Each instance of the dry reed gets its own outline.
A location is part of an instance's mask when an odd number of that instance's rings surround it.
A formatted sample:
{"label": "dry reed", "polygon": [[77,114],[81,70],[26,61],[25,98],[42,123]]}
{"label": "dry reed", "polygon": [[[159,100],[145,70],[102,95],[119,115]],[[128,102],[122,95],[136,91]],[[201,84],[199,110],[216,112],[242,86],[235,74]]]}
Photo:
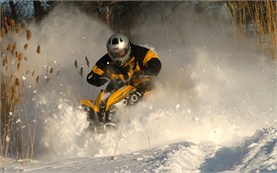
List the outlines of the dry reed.
{"label": "dry reed", "polygon": [[4,56],[2,66],[4,66],[8,65],[8,57],[6,56]]}
{"label": "dry reed", "polygon": [[41,52],[40,45],[38,45],[37,48],[37,53],[40,54]]}
{"label": "dry reed", "polygon": [[31,35],[32,35],[30,30],[27,30],[27,35],[26,33],[27,40],[30,40],[31,39]]}
{"label": "dry reed", "polygon": [[233,18],[233,26],[239,28],[238,33],[235,33],[241,41],[250,36],[256,38],[256,43],[257,47],[263,50],[267,54],[272,57],[276,62],[277,58],[276,33],[277,32],[276,27],[276,14],[277,16],[276,9],[277,9],[276,2],[268,0],[264,1],[226,1],[229,8]]}
{"label": "dry reed", "polygon": [[[38,66],[29,66],[28,63],[30,53],[28,49],[32,36],[32,34],[28,27],[27,21],[22,30],[21,25],[13,20],[3,16],[2,20],[1,37],[3,38],[1,47],[2,55],[2,66],[6,67],[6,71],[2,71],[1,76],[1,104],[0,127],[0,148],[1,152],[6,157],[14,156],[18,159],[34,158],[35,153],[34,148],[36,135],[35,130],[36,125],[31,125],[29,120],[30,113],[26,110],[24,98],[28,97],[28,93],[34,93],[27,90],[25,86],[26,78],[28,78],[27,82],[35,82],[37,87],[38,88],[31,88],[34,90],[39,88],[39,76],[35,71],[39,71]],[[26,34],[28,42],[25,44],[17,41],[20,36]],[[36,53],[41,54],[41,48],[40,44],[37,48]],[[25,120],[22,120],[21,112],[25,113]],[[50,69],[50,75],[55,70],[52,66]],[[36,121],[37,113],[37,110],[34,116]],[[27,133],[24,127],[25,125],[27,128]],[[34,105],[36,110],[38,109],[36,105]],[[22,52],[23,47],[25,51]],[[15,63],[13,57],[15,57]],[[48,81],[49,83],[50,76],[49,77]],[[24,57],[24,61],[22,61]]]}
{"label": "dry reed", "polygon": [[15,82],[15,86],[19,86],[20,85],[20,81],[19,78],[16,78]]}
{"label": "dry reed", "polygon": [[7,20],[7,16],[4,16],[3,18],[3,22],[7,22],[8,18]]}
{"label": "dry reed", "polygon": [[24,54],[20,53],[19,54],[17,57],[17,61],[21,61],[23,58],[22,59],[23,55]]}
{"label": "dry reed", "polygon": [[13,55],[15,53],[16,49],[16,43],[14,42],[12,49],[11,53],[12,52]]}
{"label": "dry reed", "polygon": [[55,68],[51,67],[49,72],[51,73],[49,74],[53,73],[54,69]]}
{"label": "dry reed", "polygon": [[5,28],[3,27],[2,26],[1,33],[1,37],[5,37],[4,36],[6,32]]}
{"label": "dry reed", "polygon": [[88,59],[87,56],[85,58],[88,69],[90,66],[90,64]]}
{"label": "dry reed", "polygon": [[36,78],[36,82],[38,85],[39,81],[39,76],[37,76]]}
{"label": "dry reed", "polygon": [[28,48],[28,44],[27,42],[24,46],[24,49],[27,50]]}
{"label": "dry reed", "polygon": [[11,27],[15,27],[15,20],[11,19],[10,20],[10,25]]}
{"label": "dry reed", "polygon": [[78,68],[78,63],[76,59],[74,63],[75,68]]}
{"label": "dry reed", "polygon": [[79,73],[82,78],[83,75],[83,67],[81,67]]}
{"label": "dry reed", "polygon": [[17,62],[17,66],[16,70],[19,71],[20,69],[20,64],[21,66],[20,61],[18,64]]}
{"label": "dry reed", "polygon": [[16,33],[20,33],[22,29],[21,26],[21,24],[19,22],[16,26],[15,31],[16,29]]}
{"label": "dry reed", "polygon": [[13,49],[12,43],[11,45],[10,43],[7,47],[7,51],[11,52]]}

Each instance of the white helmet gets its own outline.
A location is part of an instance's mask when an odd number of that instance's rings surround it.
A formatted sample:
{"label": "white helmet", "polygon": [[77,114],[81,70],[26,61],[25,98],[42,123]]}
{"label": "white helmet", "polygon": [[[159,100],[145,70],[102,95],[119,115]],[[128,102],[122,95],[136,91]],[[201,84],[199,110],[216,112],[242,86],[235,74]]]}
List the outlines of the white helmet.
{"label": "white helmet", "polygon": [[130,43],[128,39],[125,35],[121,34],[116,34],[114,35],[113,35],[108,39],[106,47],[107,47],[107,50],[110,57],[115,64],[119,66],[123,66],[128,59],[129,59],[131,50]]}

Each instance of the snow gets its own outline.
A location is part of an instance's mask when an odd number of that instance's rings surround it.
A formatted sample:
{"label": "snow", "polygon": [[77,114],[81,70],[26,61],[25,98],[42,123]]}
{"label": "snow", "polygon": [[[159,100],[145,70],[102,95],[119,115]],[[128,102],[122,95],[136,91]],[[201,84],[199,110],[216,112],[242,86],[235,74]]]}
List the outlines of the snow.
{"label": "snow", "polygon": [[181,142],[150,149],[141,150],[130,153],[113,156],[91,157],[77,157],[62,159],[53,159],[48,161],[26,160],[20,160],[18,161],[1,159],[1,164],[5,161],[7,168],[4,172],[49,172],[47,173],[56,172],[231,172],[276,172],[277,160],[277,150],[276,143],[277,132],[276,127],[258,131],[251,137],[246,139],[241,145],[234,147],[226,147],[220,146],[210,143],[200,144],[196,144],[188,142]]}
{"label": "snow", "polygon": [[[86,83],[85,78],[80,76],[74,65],[76,58],[80,67],[84,66],[84,75],[92,68],[85,68],[85,55],[94,64],[105,51],[105,42],[112,32],[108,27],[74,9],[72,14],[65,9],[54,10],[46,20],[39,26],[30,26],[32,37],[42,46],[41,58],[48,57],[47,62],[59,73],[48,82],[41,81],[39,87],[30,87],[28,91],[29,95],[25,98],[26,108],[22,106],[23,112],[28,112],[31,131],[36,123],[36,131],[34,151],[34,159],[18,159],[14,157],[0,158],[0,167],[3,172],[32,172],[37,173],[50,172],[277,172],[277,156],[276,81],[276,65],[267,57],[261,53],[248,47],[238,46],[231,41],[226,43],[219,31],[211,41],[208,27],[204,30],[198,26],[190,23],[185,25],[186,30],[175,26],[187,20],[173,20],[184,11],[181,4],[172,15],[167,16],[167,32],[172,34],[171,40],[165,38],[164,29],[155,18],[145,22],[157,22],[153,26],[146,23],[133,29],[133,38],[139,42],[154,46],[160,57],[163,67],[157,83],[157,89],[136,106],[120,110],[119,114],[122,121],[118,130],[110,131],[105,134],[95,134],[87,130],[88,124],[85,113],[80,110],[78,100],[82,98],[93,99],[99,93],[100,88],[93,87]],[[45,70],[43,62],[39,62],[37,67],[40,71],[41,76],[49,77],[44,74]],[[27,86],[35,86],[27,75],[22,77]],[[15,121],[25,127],[26,119],[22,116]],[[154,30],[158,37],[151,37]],[[29,47],[37,47],[30,43]],[[8,135],[5,140],[10,141]]]}

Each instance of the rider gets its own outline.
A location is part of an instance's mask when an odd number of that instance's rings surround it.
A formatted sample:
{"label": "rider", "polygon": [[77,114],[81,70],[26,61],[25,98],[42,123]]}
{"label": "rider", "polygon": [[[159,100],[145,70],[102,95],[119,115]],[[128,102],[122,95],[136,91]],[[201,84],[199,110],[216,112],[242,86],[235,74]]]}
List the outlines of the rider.
{"label": "rider", "polygon": [[[101,58],[97,61],[92,70],[87,76],[87,81],[91,84],[98,87],[103,85],[107,82],[110,82],[107,87],[107,90],[110,92],[128,84],[132,84],[132,80],[134,77],[147,76],[152,76],[154,77],[158,75],[161,69],[161,63],[156,53],[151,50],[147,48],[136,45],[129,41],[129,40],[125,35],[121,34],[116,34],[111,36],[108,40],[106,45],[107,49],[107,53]],[[144,93],[153,89],[153,80],[142,83],[136,87],[139,96],[143,96]]]}

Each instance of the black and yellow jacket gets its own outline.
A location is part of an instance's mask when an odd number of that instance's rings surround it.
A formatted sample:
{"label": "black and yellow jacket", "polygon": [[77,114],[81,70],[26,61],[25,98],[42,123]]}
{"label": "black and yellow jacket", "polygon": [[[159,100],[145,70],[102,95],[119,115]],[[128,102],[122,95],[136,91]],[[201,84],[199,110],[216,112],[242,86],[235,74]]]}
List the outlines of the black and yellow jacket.
{"label": "black and yellow jacket", "polygon": [[121,67],[114,64],[108,54],[106,54],[101,58],[97,61],[92,70],[87,76],[87,81],[91,84],[95,86],[101,86],[105,84],[108,80],[109,79],[113,78],[114,79],[120,79],[123,81],[125,81],[131,78],[135,74],[140,74],[152,76],[156,76],[159,74],[161,67],[161,63],[156,53],[155,53],[149,49],[136,45],[135,45],[131,43],[131,50],[130,59],[122,66]]}

